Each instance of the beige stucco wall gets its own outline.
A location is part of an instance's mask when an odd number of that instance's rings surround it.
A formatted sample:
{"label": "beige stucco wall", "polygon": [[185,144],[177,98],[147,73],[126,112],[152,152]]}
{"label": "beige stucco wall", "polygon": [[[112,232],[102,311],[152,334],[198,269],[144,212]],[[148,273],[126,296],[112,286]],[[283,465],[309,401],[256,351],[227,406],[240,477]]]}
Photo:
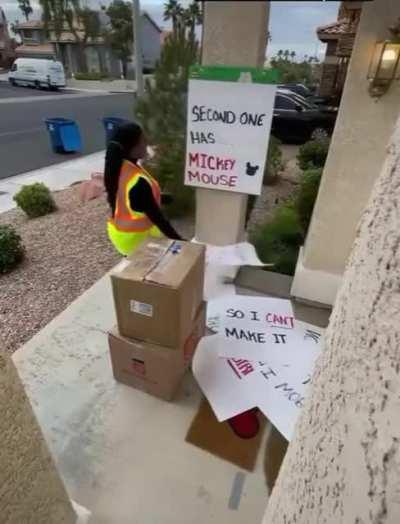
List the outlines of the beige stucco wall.
{"label": "beige stucco wall", "polygon": [[339,275],[343,273],[355,236],[357,225],[385,156],[385,147],[391,135],[400,104],[400,82],[396,81],[387,94],[375,101],[368,93],[368,82],[366,78],[374,46],[377,40],[389,38],[388,26],[392,25],[400,15],[400,4],[398,0],[380,0],[373,2],[365,2],[345,87],[341,106],[309,232],[303,252],[303,264],[306,269],[326,272]]}
{"label": "beige stucco wall", "polygon": [[[203,31],[202,61],[204,65],[264,66],[267,39],[269,8],[269,2],[245,1],[205,1],[205,7]],[[247,196],[239,194],[215,190],[201,189],[196,189],[196,238],[201,241],[219,245],[235,243],[243,238]]]}
{"label": "beige stucco wall", "polygon": [[317,362],[311,392],[298,422],[265,515],[264,524],[399,524],[400,518],[400,257],[400,117],[386,163],[376,184],[361,224],[326,335],[325,350]]}
{"label": "beige stucco wall", "polygon": [[1,440],[0,453],[0,524],[72,524],[76,522],[76,517],[65,489],[50,455],[14,366],[10,358],[4,354],[0,354],[0,436]]}

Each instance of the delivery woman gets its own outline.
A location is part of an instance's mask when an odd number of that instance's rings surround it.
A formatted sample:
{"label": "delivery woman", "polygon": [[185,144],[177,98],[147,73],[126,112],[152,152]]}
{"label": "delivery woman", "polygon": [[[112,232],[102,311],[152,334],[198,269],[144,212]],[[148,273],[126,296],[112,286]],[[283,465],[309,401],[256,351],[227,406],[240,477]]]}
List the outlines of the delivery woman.
{"label": "delivery woman", "polygon": [[159,237],[163,235],[172,239],[182,239],[164,216],[160,208],[161,202],[161,193],[159,183],[138,164],[139,160],[145,158],[147,146],[146,139],[140,126],[133,122],[124,124],[118,127],[109,143],[106,154],[104,179],[108,202],[111,208],[111,214],[107,226],[109,238],[119,253],[123,255],[129,255],[149,236]]}

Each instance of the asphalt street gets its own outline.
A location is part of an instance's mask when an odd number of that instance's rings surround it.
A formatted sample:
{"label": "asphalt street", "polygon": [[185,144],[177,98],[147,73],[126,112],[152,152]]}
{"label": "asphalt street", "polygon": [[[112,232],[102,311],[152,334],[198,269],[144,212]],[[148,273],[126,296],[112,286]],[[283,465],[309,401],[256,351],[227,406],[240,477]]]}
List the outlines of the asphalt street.
{"label": "asphalt street", "polygon": [[62,90],[49,92],[48,90],[38,90],[33,88],[25,87],[15,87],[11,86],[8,82],[4,81],[0,81],[0,100],[5,99],[13,98],[36,97],[40,97],[52,95],[60,96],[64,96],[66,94],[72,94],[74,91]]}
{"label": "asphalt street", "polygon": [[101,120],[106,116],[133,118],[134,95],[130,93],[126,94],[108,94],[65,91],[55,92],[41,91],[33,89],[9,86],[6,82],[0,82],[0,179],[25,172],[65,161],[81,155],[61,155],[52,152],[47,131],[43,120],[48,117],[62,117],[74,119],[79,125],[83,143],[83,149],[82,154],[88,154],[105,149],[105,134]]}

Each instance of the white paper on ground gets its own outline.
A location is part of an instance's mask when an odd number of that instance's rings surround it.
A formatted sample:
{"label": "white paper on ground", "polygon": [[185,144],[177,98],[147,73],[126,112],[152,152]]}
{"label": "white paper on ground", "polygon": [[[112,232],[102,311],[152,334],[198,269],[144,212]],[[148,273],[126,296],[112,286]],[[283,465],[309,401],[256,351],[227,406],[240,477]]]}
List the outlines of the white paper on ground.
{"label": "white paper on ground", "polygon": [[295,424],[303,406],[313,374],[316,360],[323,348],[323,339],[324,329],[296,320],[297,343],[290,347],[285,348],[279,356],[278,350],[267,362],[260,364],[255,364],[258,373],[246,375],[243,380],[249,383],[251,389],[257,397],[257,404],[260,409],[282,434],[286,439],[290,440],[294,429]]}
{"label": "white paper on ground", "polygon": [[252,376],[249,376],[247,381],[257,399],[256,403],[259,408],[285,438],[290,441],[296,422],[301,410],[302,404],[301,396],[296,392],[291,390],[291,385],[286,382],[277,369],[275,370],[267,366],[264,369],[264,375],[259,371]]}
{"label": "white paper on ground", "polygon": [[252,381],[244,381],[244,377],[250,373],[256,374],[255,370],[250,364],[250,368],[246,363],[224,359],[220,359],[216,353],[215,344],[216,334],[202,338],[196,350],[192,366],[193,373],[203,392],[209,401],[218,420],[221,422],[250,409],[256,406],[256,402],[255,397],[252,391]]}
{"label": "white paper on ground", "polygon": [[259,258],[253,245],[247,242],[243,242],[241,243],[224,246],[207,245],[206,257],[208,263],[219,265],[224,265],[241,266],[245,265],[256,266],[260,266],[271,265],[269,264],[264,264]]}
{"label": "white paper on ground", "polygon": [[281,368],[286,378],[295,382],[300,388],[300,384],[310,379],[316,359],[323,349],[323,341],[324,329],[301,321],[295,320],[295,325],[294,336],[292,343],[279,346],[275,345],[268,351],[268,357],[266,362],[256,362],[255,368],[261,367],[266,364]]}
{"label": "white paper on ground", "polygon": [[257,361],[262,361],[268,358],[270,348],[287,345],[295,337],[294,328],[295,324],[292,306],[290,300],[266,297],[237,296],[233,297],[230,305],[221,314],[219,337],[217,343],[219,356],[227,358],[242,358]]}
{"label": "white paper on ground", "polygon": [[231,281],[235,278],[236,272],[232,273],[232,268],[230,267],[207,264],[205,270],[204,295],[204,300],[209,301],[226,296],[232,296],[236,294],[235,287]]}
{"label": "white paper on ground", "polygon": [[[252,362],[246,359],[232,359],[219,358],[216,351],[216,345],[219,335],[214,335],[202,339],[196,352],[193,367],[194,374],[201,388],[208,399],[218,419],[222,421],[257,406],[282,434],[289,441],[292,435],[297,418],[302,408],[312,376],[316,359],[321,352],[323,345],[323,329],[304,322],[296,321],[297,331],[297,344],[284,350],[279,358],[278,350],[266,363]],[[221,299],[217,305],[220,309],[226,299]]]}
{"label": "white paper on ground", "polygon": [[[235,295],[235,289],[233,283],[239,270],[242,265],[248,265],[261,266],[265,265],[259,260],[254,247],[250,243],[245,242],[226,246],[217,246],[209,244],[205,244],[206,248],[206,263],[205,272],[204,299],[208,301],[228,295]],[[198,243],[202,243],[193,238],[191,242]]]}

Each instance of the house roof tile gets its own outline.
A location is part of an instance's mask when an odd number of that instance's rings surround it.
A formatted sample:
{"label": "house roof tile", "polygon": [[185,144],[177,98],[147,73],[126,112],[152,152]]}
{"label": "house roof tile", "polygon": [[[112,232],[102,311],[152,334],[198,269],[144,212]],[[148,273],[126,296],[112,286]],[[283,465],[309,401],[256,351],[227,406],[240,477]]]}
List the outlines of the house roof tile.
{"label": "house roof tile", "polygon": [[25,22],[19,23],[16,25],[16,29],[18,30],[23,29],[40,29],[44,28],[44,25],[42,21],[38,20],[31,20]]}
{"label": "house roof tile", "polygon": [[335,39],[340,37],[346,34],[354,34],[357,29],[357,23],[352,23],[346,20],[342,20],[327,25],[321,26],[317,28],[317,34],[320,40],[324,41],[326,39]]}
{"label": "house roof tile", "polygon": [[54,49],[52,45],[50,44],[43,44],[41,45],[21,45],[16,48],[16,53],[19,54],[29,54],[29,53],[37,55],[37,54],[41,54],[45,55],[54,54]]}

